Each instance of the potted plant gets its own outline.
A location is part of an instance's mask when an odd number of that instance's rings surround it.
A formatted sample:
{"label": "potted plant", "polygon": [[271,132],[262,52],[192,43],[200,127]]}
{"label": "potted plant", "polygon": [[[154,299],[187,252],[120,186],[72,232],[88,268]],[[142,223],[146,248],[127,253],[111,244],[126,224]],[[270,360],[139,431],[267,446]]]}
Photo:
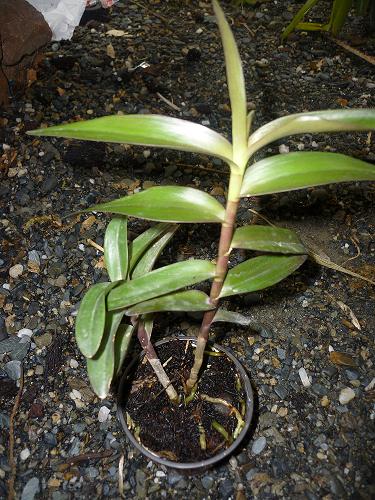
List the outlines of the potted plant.
{"label": "potted plant", "polygon": [[[136,332],[148,363],[141,361],[132,373],[127,372],[123,380],[128,381],[127,415],[120,411],[120,417],[133,443],[149,457],[165,465],[193,470],[209,465],[229,454],[243,437],[250,422],[252,410],[251,387],[244,369],[221,347],[208,345],[210,328],[216,320],[248,325],[247,317],[219,308],[221,299],[270,287],[290,275],[306,260],[308,252],[295,232],[288,229],[259,225],[235,226],[240,198],[276,193],[324,184],[375,179],[375,168],[363,161],[340,154],[325,152],[295,152],[267,157],[256,161],[255,154],[265,146],[285,136],[302,133],[375,130],[375,111],[366,109],[321,111],[295,114],[277,119],[252,132],[253,110],[248,114],[242,65],[232,32],[217,1],[212,0],[223,43],[232,116],[232,143],[216,132],[199,124],[175,118],[157,115],[110,116],[33,131],[30,134],[161,147],[215,156],[227,163],[230,173],[226,206],[210,195],[192,187],[160,186],[92,207],[86,210],[115,214],[106,231],[104,246],[105,261],[111,282],[93,284],[82,300],[76,322],[77,343],[87,360],[89,378],[97,395],[102,398],[108,394],[112,379],[118,374],[128,349],[131,336]],[[221,224],[216,261],[190,259],[153,269],[157,257],[181,223]],[[151,341],[154,314],[165,311],[205,311],[197,339],[169,340],[155,349]],[[159,222],[132,241],[127,242],[127,216]],[[230,258],[235,249],[244,249],[258,254],[236,265],[231,265]],[[212,280],[210,295],[191,287],[207,280]],[[192,442],[196,451],[188,451]]]}

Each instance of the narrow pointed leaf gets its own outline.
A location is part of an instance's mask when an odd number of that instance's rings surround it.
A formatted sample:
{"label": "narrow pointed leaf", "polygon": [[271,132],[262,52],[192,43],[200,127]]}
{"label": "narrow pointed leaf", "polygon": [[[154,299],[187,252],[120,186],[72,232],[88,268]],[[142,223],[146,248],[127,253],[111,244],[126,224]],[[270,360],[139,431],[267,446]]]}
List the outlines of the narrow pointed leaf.
{"label": "narrow pointed leaf", "polygon": [[252,318],[241,314],[236,312],[223,309],[218,309],[214,317],[212,322],[226,322],[238,324],[244,326],[248,326],[254,322]]}
{"label": "narrow pointed leaf", "polygon": [[193,290],[188,290],[169,294],[136,304],[126,310],[126,315],[130,316],[139,314],[143,314],[152,312],[171,311],[206,311],[214,308],[208,296],[204,292]]}
{"label": "narrow pointed leaf", "polygon": [[125,280],[127,278],[128,266],[128,255],[127,232],[127,219],[124,217],[115,217],[108,225],[105,233],[104,244],[104,255],[107,271],[111,281]]}
{"label": "narrow pointed leaf", "polygon": [[139,302],[148,300],[206,280],[215,276],[215,265],[208,261],[192,259],[163,267],[150,272],[148,274],[119,285],[108,295],[107,304],[109,310],[126,308]]}
{"label": "narrow pointed leaf", "polygon": [[231,144],[222,136],[216,132],[204,126],[186,120],[158,115],[138,115],[121,115],[108,116],[85,121],[80,121],[73,123],[35,130],[28,132],[29,135],[40,136],[49,136],[71,138],[85,140],[99,141],[159,147],[206,154],[218,157],[228,162],[232,157],[232,151]]}
{"label": "narrow pointed leaf", "polygon": [[241,190],[241,197],[257,195],[262,195],[300,189],[308,187],[340,182],[355,181],[375,180],[375,167],[365,162],[342,154],[319,152],[297,152],[293,153],[282,154],[266,158],[256,163],[246,171]]}
{"label": "narrow pointed leaf", "polygon": [[212,196],[202,191],[193,188],[177,186],[159,186],[150,188],[145,191],[141,192],[105,203],[94,206],[87,210],[122,214],[149,220],[171,222],[195,223],[202,222],[223,222],[225,210],[223,206]]}
{"label": "narrow pointed leaf", "polygon": [[105,331],[100,347],[98,351],[93,358],[87,360],[87,370],[89,379],[94,392],[103,400],[108,394],[114,373],[115,358],[114,353],[114,345],[115,337],[123,316],[123,312],[107,312],[106,318]]}
{"label": "narrow pointed leaf", "polygon": [[134,330],[134,326],[130,325],[120,324],[117,331],[115,338],[114,349],[114,376],[118,376],[120,372],[123,363],[127,354],[130,344]]}
{"label": "narrow pointed leaf", "polygon": [[375,109],[345,109],[343,110],[331,110],[310,112],[294,114],[279,118],[261,127],[250,136],[248,145],[251,153],[252,154],[264,146],[276,140],[290,135],[310,133],[358,131],[375,130]]}
{"label": "narrow pointed leaf", "polygon": [[83,298],[79,308],[76,320],[75,329],[77,344],[83,355],[89,358],[95,355],[99,348],[104,332],[106,312],[106,296],[113,284],[107,282],[96,284],[90,287]]}
{"label": "narrow pointed leaf", "polygon": [[136,238],[128,244],[129,258],[129,274],[131,273],[135,265],[140,258],[147,249],[158,239],[165,233],[170,230],[176,225],[168,223],[158,223],[148,229],[142,233]]}
{"label": "narrow pointed leaf", "polygon": [[149,339],[150,339],[152,334],[154,323],[154,314],[150,313],[149,314],[145,314],[141,316],[141,318],[144,324],[144,327]]}
{"label": "narrow pointed leaf", "polygon": [[233,152],[233,161],[240,164],[246,156],[247,144],[247,105],[245,84],[241,60],[238,49],[232,31],[218,2],[213,0],[213,7],[220,31],[224,52],[227,78],[232,114],[232,130]]}
{"label": "narrow pointed leaf", "polygon": [[296,14],[289,25],[284,29],[282,35],[282,39],[284,39],[288,37],[292,31],[294,31],[297,27],[297,26],[306,14],[318,1],[319,0],[307,0],[305,3]]}
{"label": "narrow pointed leaf", "polygon": [[236,229],[231,244],[232,248],[238,248],[275,253],[290,254],[308,254],[298,235],[294,231],[287,229],[268,226],[254,225],[249,226],[244,226]]}
{"label": "narrow pointed leaf", "polygon": [[161,237],[151,244],[149,248],[144,252],[142,256],[138,261],[135,266],[132,275],[132,279],[137,278],[147,273],[152,270],[157,259],[178,228],[180,226],[173,224],[169,230],[164,233]]}
{"label": "narrow pointed leaf", "polygon": [[303,264],[307,257],[303,255],[294,256],[266,255],[250,259],[236,266],[229,271],[224,282],[220,297],[224,297],[234,295],[256,291],[269,287],[285,278],[292,273]]}

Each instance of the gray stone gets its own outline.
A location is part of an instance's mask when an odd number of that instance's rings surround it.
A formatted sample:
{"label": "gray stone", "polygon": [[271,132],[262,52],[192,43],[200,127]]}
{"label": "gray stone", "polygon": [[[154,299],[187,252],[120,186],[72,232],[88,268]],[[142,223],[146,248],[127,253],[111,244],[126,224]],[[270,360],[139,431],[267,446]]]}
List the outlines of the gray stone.
{"label": "gray stone", "polygon": [[357,371],[346,369],[348,370],[345,370],[346,375],[349,380],[357,380],[359,376],[358,372],[355,372]]}
{"label": "gray stone", "polygon": [[19,342],[19,338],[17,337],[10,337],[6,339],[1,341],[0,344],[0,354],[6,353],[10,353],[17,345]]}
{"label": "gray stone", "polygon": [[37,477],[33,477],[28,481],[23,489],[21,497],[21,500],[33,500],[40,490],[39,480]]}
{"label": "gray stone", "polygon": [[20,378],[21,374],[21,362],[17,360],[13,360],[11,361],[10,361],[4,365],[4,369],[9,377],[13,380],[17,380]]}
{"label": "gray stone", "polygon": [[261,436],[254,441],[252,445],[252,453],[256,455],[261,453],[264,449],[267,443],[266,438],[263,436]]}
{"label": "gray stone", "polygon": [[277,355],[280,360],[285,360],[286,356],[286,350],[281,348],[277,348]]}
{"label": "gray stone", "polygon": [[57,441],[55,436],[53,433],[49,432],[47,432],[44,436],[44,440],[49,446],[53,447],[57,445]]}
{"label": "gray stone", "polygon": [[281,384],[279,384],[275,387],[274,391],[279,397],[279,398],[283,400],[284,399],[288,396],[288,392],[286,388],[286,387]]}
{"label": "gray stone", "polygon": [[8,415],[4,413],[0,412],[0,429],[5,428],[9,428],[9,424],[10,420]]}
{"label": "gray stone", "polygon": [[230,479],[226,479],[220,484],[219,488],[219,492],[222,497],[227,499],[227,498],[231,497],[234,492],[234,488],[233,481]]}
{"label": "gray stone", "polygon": [[0,343],[5,339],[7,339],[8,335],[5,323],[3,316],[0,316]]}
{"label": "gray stone", "polygon": [[95,467],[91,466],[87,468],[86,469],[86,474],[90,479],[94,479],[99,475],[99,471]]}
{"label": "gray stone", "polygon": [[80,440],[76,437],[75,437],[68,452],[68,456],[74,456],[79,454],[80,450],[80,444],[81,444]]}
{"label": "gray stone", "polygon": [[20,339],[20,340],[15,346],[13,350],[11,351],[10,356],[12,360],[22,361],[26,356],[30,348],[31,341],[29,337],[24,337]]}
{"label": "gray stone", "polygon": [[176,484],[175,488],[178,489],[186,489],[188,485],[187,481],[183,478]]}
{"label": "gray stone", "polygon": [[316,383],[315,382],[312,386],[312,390],[315,394],[319,396],[323,396],[327,394],[327,388],[320,384]]}
{"label": "gray stone", "polygon": [[251,481],[254,477],[259,471],[257,468],[252,468],[246,473],[246,477],[247,481]]}
{"label": "gray stone", "polygon": [[208,490],[213,487],[214,481],[214,480],[212,476],[204,476],[201,480],[202,486],[207,490]]}
{"label": "gray stone", "polygon": [[167,480],[169,485],[171,486],[175,486],[182,478],[181,474],[180,474],[177,472],[172,470],[168,472]]}
{"label": "gray stone", "polygon": [[145,498],[147,493],[146,485],[146,481],[147,479],[146,475],[141,469],[137,469],[136,472],[136,493],[139,498]]}

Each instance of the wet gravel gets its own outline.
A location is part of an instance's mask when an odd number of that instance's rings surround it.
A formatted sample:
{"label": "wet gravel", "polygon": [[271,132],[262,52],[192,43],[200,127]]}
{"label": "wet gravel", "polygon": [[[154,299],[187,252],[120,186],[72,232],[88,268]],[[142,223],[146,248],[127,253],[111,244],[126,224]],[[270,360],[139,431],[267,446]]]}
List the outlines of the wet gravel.
{"label": "wet gravel", "polygon": [[[16,96],[0,118],[0,194],[1,198],[0,245],[0,497],[5,497],[10,468],[7,455],[9,420],[21,374],[24,380],[24,390],[15,422],[16,491],[21,500],[119,497],[119,461],[124,455],[123,484],[125,498],[304,498],[313,499],[372,498],[375,494],[373,479],[375,370],[373,365],[374,289],[368,282],[309,263],[276,288],[227,301],[231,308],[251,315],[263,327],[256,330],[215,327],[216,337],[235,351],[251,375],[256,395],[255,418],[247,440],[227,463],[198,477],[187,478],[149,463],[127,444],[117,421],[115,396],[100,402],[88,385],[84,362],[73,340],[74,316],[87,286],[107,278],[101,253],[89,243],[89,239],[102,246],[106,217],[89,215],[66,218],[68,214],[89,205],[157,184],[180,184],[200,187],[222,199],[225,189],[225,168],[220,161],[177,152],[29,137],[24,131],[48,124],[115,113],[153,112],[188,118],[229,134],[230,116],[220,43],[209,3],[202,2],[151,1],[145,10],[134,2],[121,2],[99,22],[94,20],[76,30],[73,41],[50,44],[38,70],[38,78],[22,96]],[[292,2],[269,1],[242,9],[225,2],[244,62],[250,108],[256,107],[256,126],[287,113],[327,108],[375,106],[373,67],[320,34],[296,34],[283,46],[278,36],[297,6]],[[242,221],[250,219],[249,207],[281,226],[297,229],[305,240],[336,262],[374,280],[374,187],[367,183],[318,188],[243,202],[239,215]],[[304,150],[339,151],[375,162],[374,137],[364,134],[297,136],[275,144],[260,154]],[[178,258],[214,256],[214,251],[206,236],[215,236],[217,229],[185,228],[161,260],[167,263],[173,250]],[[375,43],[358,18],[341,35],[368,54],[375,55]],[[198,321],[190,315],[160,319],[159,333],[171,334],[177,329],[190,333]],[[146,226],[134,220],[129,228],[133,237]],[[119,37],[107,33],[114,29],[124,32]],[[179,108],[173,110],[158,94]]]}

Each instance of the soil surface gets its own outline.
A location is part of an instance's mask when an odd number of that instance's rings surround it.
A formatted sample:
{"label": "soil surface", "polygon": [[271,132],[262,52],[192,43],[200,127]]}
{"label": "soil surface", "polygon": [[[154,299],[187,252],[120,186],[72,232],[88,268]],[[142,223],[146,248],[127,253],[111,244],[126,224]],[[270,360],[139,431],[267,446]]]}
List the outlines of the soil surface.
{"label": "soil surface", "polygon": [[[24,96],[14,96],[9,108],[1,111],[0,144],[1,205],[0,238],[0,498],[7,496],[7,480],[14,470],[16,498],[66,500],[77,498],[126,498],[235,499],[255,498],[368,499],[375,496],[373,477],[374,437],[374,288],[367,282],[309,262],[287,280],[271,289],[226,301],[227,308],[252,315],[256,329],[215,326],[212,336],[234,350],[250,374],[256,395],[255,417],[247,440],[229,461],[199,477],[188,478],[148,463],[128,444],[117,421],[114,395],[100,402],[88,385],[85,363],[74,342],[74,316],[87,287],[107,278],[102,255],[92,243],[103,244],[106,217],[93,215],[65,218],[68,213],[157,184],[178,184],[198,187],[224,200],[227,170],[220,161],[196,155],[144,148],[29,137],[24,132],[40,126],[115,113],[161,113],[200,122],[230,136],[230,112],[220,40],[210,4],[196,1],[130,1],[118,2],[111,12],[76,29],[73,40],[50,45]],[[224,2],[244,63],[249,109],[256,108],[255,127],[286,114],[307,110],[375,107],[375,82],[373,66],[319,33],[297,33],[282,45],[279,34],[302,2],[273,0],[243,7]],[[240,223],[248,222],[256,213],[281,226],[296,229],[304,239],[335,262],[374,281],[374,185],[350,183],[243,201],[239,215]],[[260,157],[280,152],[305,150],[338,151],[375,163],[373,135],[365,133],[289,137],[258,153]],[[216,252],[210,238],[218,233],[216,226],[184,226],[160,260],[160,264],[193,256],[211,258]],[[367,54],[375,56],[375,41],[360,18],[351,17],[340,37]],[[172,334],[176,328],[190,335],[199,323],[198,315],[165,315],[160,317],[156,336]],[[132,238],[148,226],[145,222],[131,221]],[[21,393],[18,409],[11,415],[17,392]],[[14,443],[14,466],[7,456]],[[310,18],[315,21],[325,13],[317,11]]]}
{"label": "soil surface", "polygon": [[[205,358],[204,369],[192,401],[186,401],[182,382],[188,379],[194,359],[194,350],[190,341],[175,340],[156,348],[157,354],[180,397],[180,403],[172,405],[148,362],[144,359],[129,377],[128,394],[122,394],[124,401],[124,412],[132,418],[130,427],[143,446],[163,457],[173,461],[186,462],[195,462],[209,458],[222,451],[232,443],[235,437],[234,433],[238,424],[244,426],[242,410],[245,410],[245,400],[240,377],[232,361],[220,352],[214,351]],[[237,420],[235,412],[232,408],[236,409],[241,418]],[[208,401],[207,397],[216,399],[216,401]],[[217,431],[218,423],[221,427]]]}

